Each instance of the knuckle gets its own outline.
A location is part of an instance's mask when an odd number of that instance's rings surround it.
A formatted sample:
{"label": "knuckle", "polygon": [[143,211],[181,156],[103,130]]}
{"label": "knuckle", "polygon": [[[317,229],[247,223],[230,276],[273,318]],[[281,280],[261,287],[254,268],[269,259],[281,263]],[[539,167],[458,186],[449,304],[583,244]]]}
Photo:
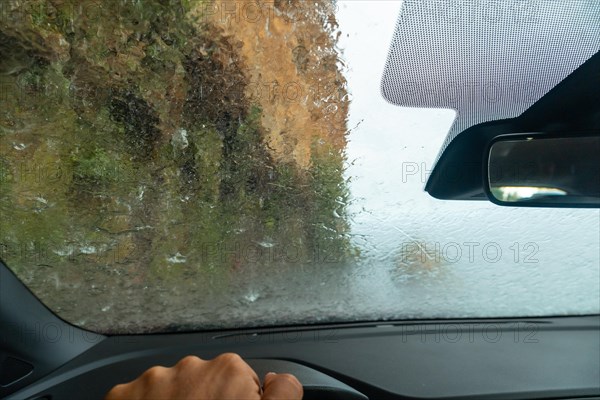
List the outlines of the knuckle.
{"label": "knuckle", "polygon": [[202,361],[199,357],[190,355],[185,357],[178,362],[176,366],[178,368],[187,368],[192,367],[201,363]]}
{"label": "knuckle", "polygon": [[142,380],[151,381],[155,381],[159,380],[164,377],[164,376],[166,372],[166,368],[164,367],[156,366],[147,370],[142,374],[141,378]]}
{"label": "knuckle", "polygon": [[214,360],[228,364],[234,365],[241,364],[243,361],[241,357],[238,354],[234,353],[223,353]]}

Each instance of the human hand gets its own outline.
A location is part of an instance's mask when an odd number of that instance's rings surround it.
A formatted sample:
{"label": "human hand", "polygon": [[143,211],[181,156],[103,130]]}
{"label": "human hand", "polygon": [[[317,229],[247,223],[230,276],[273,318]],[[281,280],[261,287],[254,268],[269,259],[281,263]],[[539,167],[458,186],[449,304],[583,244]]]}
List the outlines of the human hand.
{"label": "human hand", "polygon": [[290,374],[276,374],[271,372],[266,375],[263,383],[264,393],[260,400],[301,400],[303,396],[303,387],[296,377]]}
{"label": "human hand", "polygon": [[132,382],[115,386],[107,395],[105,400],[137,399],[194,399],[219,400],[223,399],[266,400],[301,400],[303,393],[302,387],[296,378],[288,374],[278,374],[270,373],[265,377],[263,394],[258,377],[251,367],[236,354],[227,353],[209,361],[203,360],[194,356],[185,357],[173,367],[167,368],[158,366],[149,369]]}

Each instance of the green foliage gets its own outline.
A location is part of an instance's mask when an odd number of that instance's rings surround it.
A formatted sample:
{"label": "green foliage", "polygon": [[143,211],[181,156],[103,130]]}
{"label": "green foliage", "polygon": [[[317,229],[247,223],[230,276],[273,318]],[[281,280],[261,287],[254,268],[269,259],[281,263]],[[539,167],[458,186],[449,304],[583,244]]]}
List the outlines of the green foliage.
{"label": "green foliage", "polygon": [[[75,261],[59,256],[67,243],[101,243],[109,247],[130,245],[137,251],[118,260],[147,280],[200,278],[224,286],[239,262],[213,247],[231,248],[273,237],[280,248],[291,243],[302,247],[307,254],[325,245],[346,250],[348,188],[343,176],[344,155],[339,149],[314,150],[309,170],[273,159],[263,140],[262,110],[243,97],[243,84],[238,85],[241,97],[215,89],[207,99],[206,80],[216,89],[228,82],[237,82],[245,76],[236,63],[222,64],[234,53],[226,41],[190,22],[187,14],[197,0],[116,0],[112,6],[95,6],[74,0],[61,1],[25,0],[33,8],[27,27],[47,42],[16,43],[12,59],[27,65],[7,78],[24,93],[15,104],[2,103],[4,115],[14,115],[1,129],[25,131],[24,140],[31,144],[29,158],[40,167],[58,166],[66,172],[59,182],[46,180],[9,182],[0,179],[1,243],[43,247],[60,268],[71,266]],[[2,150],[2,179],[20,160],[13,152]],[[47,33],[60,34],[70,47],[63,60],[53,53],[60,44]],[[13,266],[32,265],[20,256],[12,255]]]}
{"label": "green foliage", "polygon": [[262,141],[260,130],[260,122],[261,112],[260,108],[253,106],[246,117],[233,134],[225,135],[223,146],[224,151],[222,195],[225,200],[237,202],[236,206],[245,207],[254,207],[257,203],[256,195],[264,188],[264,184],[271,160]]}
{"label": "green foliage", "polygon": [[223,144],[216,130],[214,129],[202,129],[193,133],[192,143],[193,159],[196,170],[198,187],[201,194],[199,198],[203,201],[213,204],[218,201],[220,186],[220,177],[219,177],[222,160],[222,150]]}
{"label": "green foliage", "polygon": [[75,155],[73,158],[73,173],[76,181],[87,184],[104,185],[118,182],[123,176],[122,168],[119,162],[115,159],[115,155],[108,154],[106,151],[100,148],[95,149],[82,155]]}
{"label": "green foliage", "polygon": [[349,250],[346,234],[348,229],[346,210],[350,196],[347,183],[344,177],[344,156],[341,150],[329,148],[324,152],[317,152],[314,144],[309,172],[308,191],[311,195],[308,217],[308,220],[312,227],[313,242],[334,248],[336,252],[344,253]]}
{"label": "green foliage", "polygon": [[157,127],[159,119],[153,109],[142,99],[131,92],[126,92],[117,94],[112,97],[109,105],[111,118],[123,128],[126,137],[124,143],[132,156],[138,160],[146,160],[151,156],[160,135],[160,131]]}

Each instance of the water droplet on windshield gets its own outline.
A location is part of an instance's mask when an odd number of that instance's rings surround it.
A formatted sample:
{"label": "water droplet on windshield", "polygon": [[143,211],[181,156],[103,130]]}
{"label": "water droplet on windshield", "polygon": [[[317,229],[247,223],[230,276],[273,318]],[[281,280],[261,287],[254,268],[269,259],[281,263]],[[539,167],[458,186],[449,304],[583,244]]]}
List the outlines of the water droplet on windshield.
{"label": "water droplet on windshield", "polygon": [[187,259],[186,256],[183,255],[178,252],[176,254],[170,257],[167,257],[167,262],[173,264],[180,264],[185,263]]}
{"label": "water droplet on windshield", "polygon": [[243,297],[248,302],[252,303],[256,301],[260,296],[259,294],[253,291],[252,291]]}
{"label": "water droplet on windshield", "polygon": [[270,239],[266,239],[264,240],[256,243],[260,246],[264,248],[272,248],[277,245]]}

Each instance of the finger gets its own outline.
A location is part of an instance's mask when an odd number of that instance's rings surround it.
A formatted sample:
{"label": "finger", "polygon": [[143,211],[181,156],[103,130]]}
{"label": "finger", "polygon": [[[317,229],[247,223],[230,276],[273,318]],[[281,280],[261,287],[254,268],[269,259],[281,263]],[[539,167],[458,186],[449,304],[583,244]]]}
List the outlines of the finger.
{"label": "finger", "polygon": [[232,353],[224,353],[212,360],[212,362],[220,364],[224,369],[223,373],[231,377],[240,377],[249,376],[260,389],[260,381],[256,373],[238,354]]}
{"label": "finger", "polygon": [[297,378],[290,374],[281,374],[269,373],[265,376],[264,385],[264,391],[261,400],[301,400],[303,396],[303,388]]}
{"label": "finger", "polygon": [[173,373],[174,384],[189,390],[194,390],[201,381],[202,383],[203,369],[209,362],[201,359],[201,358],[194,356],[187,356],[178,361],[176,365],[172,367],[174,374]]}

